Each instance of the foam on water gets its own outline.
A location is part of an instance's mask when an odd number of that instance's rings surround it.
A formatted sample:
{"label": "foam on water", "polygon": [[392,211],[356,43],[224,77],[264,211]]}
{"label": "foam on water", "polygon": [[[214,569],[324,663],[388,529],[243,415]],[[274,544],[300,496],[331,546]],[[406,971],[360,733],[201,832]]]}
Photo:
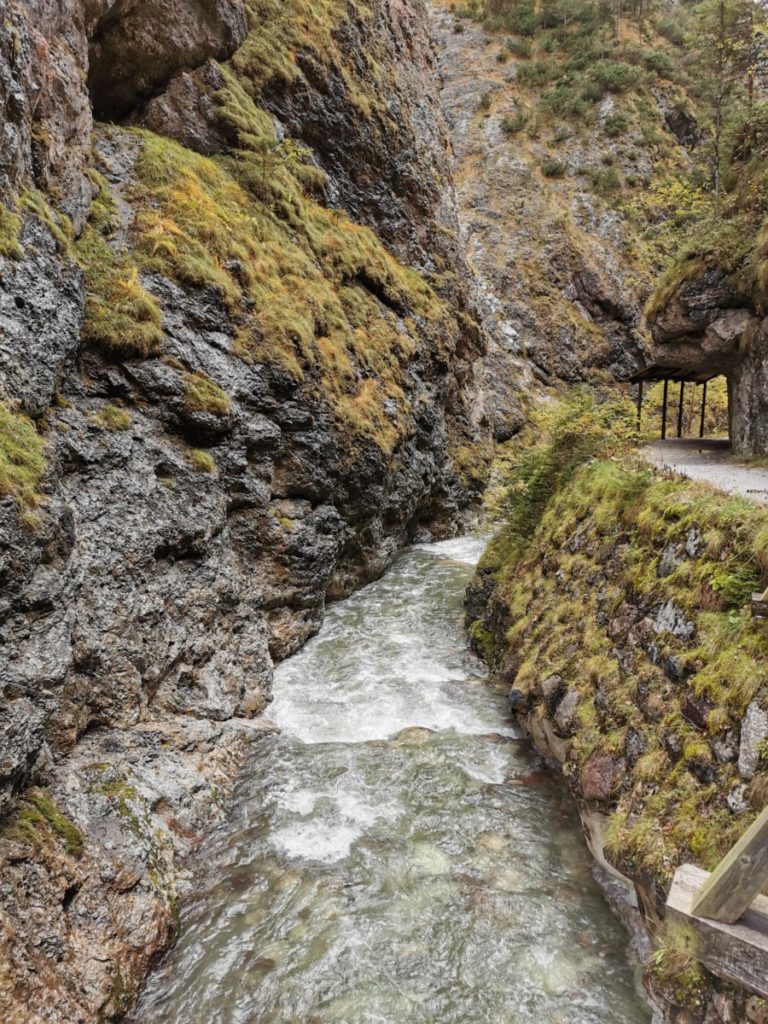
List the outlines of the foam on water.
{"label": "foam on water", "polygon": [[591,865],[570,800],[539,769],[516,729],[505,722],[505,702],[484,683],[484,668],[467,648],[462,627],[464,590],[483,545],[478,538],[464,538],[405,551],[387,576],[329,610],[323,630],[300,653],[277,668],[272,714],[284,731],[257,744],[234,794],[232,814],[197,866],[195,894],[183,908],[180,940],[151,981],[139,1010],[139,1024],[528,1024],[647,1024],[649,1015],[638,994],[624,936],[591,877]]}

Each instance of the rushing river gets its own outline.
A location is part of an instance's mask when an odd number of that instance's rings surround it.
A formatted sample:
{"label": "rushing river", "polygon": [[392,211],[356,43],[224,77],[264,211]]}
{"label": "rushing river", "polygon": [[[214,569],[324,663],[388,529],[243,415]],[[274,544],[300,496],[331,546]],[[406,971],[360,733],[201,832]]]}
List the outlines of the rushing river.
{"label": "rushing river", "polygon": [[235,792],[231,819],[209,845],[194,896],[183,908],[180,940],[151,980],[139,1011],[140,1024],[530,1024],[646,1024],[650,1016],[638,994],[624,932],[607,907],[590,873],[590,861],[567,795],[537,767],[529,748],[505,722],[505,701],[486,684],[482,666],[466,648],[461,625],[463,592],[481,548],[478,540],[462,539],[405,551],[385,577],[330,609],[320,634],[277,670],[272,711],[283,732],[257,745]]}

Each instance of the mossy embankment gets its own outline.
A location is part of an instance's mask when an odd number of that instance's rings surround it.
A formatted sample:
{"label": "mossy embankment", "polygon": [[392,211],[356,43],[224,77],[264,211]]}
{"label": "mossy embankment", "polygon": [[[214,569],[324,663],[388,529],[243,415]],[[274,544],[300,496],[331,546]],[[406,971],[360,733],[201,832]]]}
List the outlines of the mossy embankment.
{"label": "mossy embankment", "polygon": [[476,645],[510,689],[511,704],[541,750],[557,763],[577,796],[590,809],[606,814],[605,856],[636,883],[660,949],[648,970],[671,1000],[701,1010],[713,981],[666,936],[662,922],[667,889],[677,865],[689,861],[711,870],[764,806],[768,797],[768,627],[751,616],[749,598],[768,576],[768,512],[749,501],[655,473],[632,451],[631,412],[618,403],[583,394],[541,416],[501,472],[505,482],[492,497],[504,523],[487,550],[469,594],[470,632]]}

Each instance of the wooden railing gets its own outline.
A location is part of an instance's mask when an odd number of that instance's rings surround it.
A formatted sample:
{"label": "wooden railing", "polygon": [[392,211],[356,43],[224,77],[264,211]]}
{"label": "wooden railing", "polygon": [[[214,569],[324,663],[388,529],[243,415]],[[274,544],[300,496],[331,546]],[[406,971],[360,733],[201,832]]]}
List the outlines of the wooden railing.
{"label": "wooden railing", "polygon": [[667,902],[667,917],[682,921],[694,929],[695,936],[694,955],[714,974],[768,998],[768,899],[760,894],[768,884],[768,809],[767,807],[711,874],[693,865],[684,865],[676,872]]}

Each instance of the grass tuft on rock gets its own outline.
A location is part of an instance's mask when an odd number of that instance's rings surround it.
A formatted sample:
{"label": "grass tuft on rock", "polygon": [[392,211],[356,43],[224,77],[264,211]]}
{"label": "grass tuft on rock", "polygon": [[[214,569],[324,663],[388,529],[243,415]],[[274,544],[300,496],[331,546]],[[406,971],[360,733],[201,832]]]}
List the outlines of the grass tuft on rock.
{"label": "grass tuft on rock", "polygon": [[131,415],[125,410],[110,404],[107,404],[92,417],[93,422],[104,429],[111,432],[128,430],[132,423]]}
{"label": "grass tuft on rock", "polygon": [[46,468],[45,445],[31,420],[22,414],[15,412],[4,403],[0,401],[0,497],[14,497],[23,510],[29,511],[39,504],[42,499],[39,486]]}
{"label": "grass tuft on rock", "polygon": [[185,408],[191,412],[203,412],[222,417],[228,415],[231,405],[230,399],[224,390],[204,374],[198,372],[194,373],[185,373],[184,378],[185,395],[184,400]]}
{"label": "grass tuft on rock", "polygon": [[199,449],[191,449],[186,452],[186,457],[193,470],[198,473],[213,474],[215,471],[215,463],[213,458],[209,452]]}
{"label": "grass tuft on rock", "polygon": [[117,210],[105,179],[95,171],[91,174],[99,191],[93,203],[89,221],[75,246],[75,255],[84,272],[87,292],[82,335],[83,341],[117,355],[145,358],[159,352],[163,340],[162,317],[158,303],[141,283],[138,271],[125,241],[119,239]]}
{"label": "grass tuft on rock", "polygon": [[0,257],[11,259],[21,259],[23,255],[20,243],[21,221],[18,215],[0,202]]}

